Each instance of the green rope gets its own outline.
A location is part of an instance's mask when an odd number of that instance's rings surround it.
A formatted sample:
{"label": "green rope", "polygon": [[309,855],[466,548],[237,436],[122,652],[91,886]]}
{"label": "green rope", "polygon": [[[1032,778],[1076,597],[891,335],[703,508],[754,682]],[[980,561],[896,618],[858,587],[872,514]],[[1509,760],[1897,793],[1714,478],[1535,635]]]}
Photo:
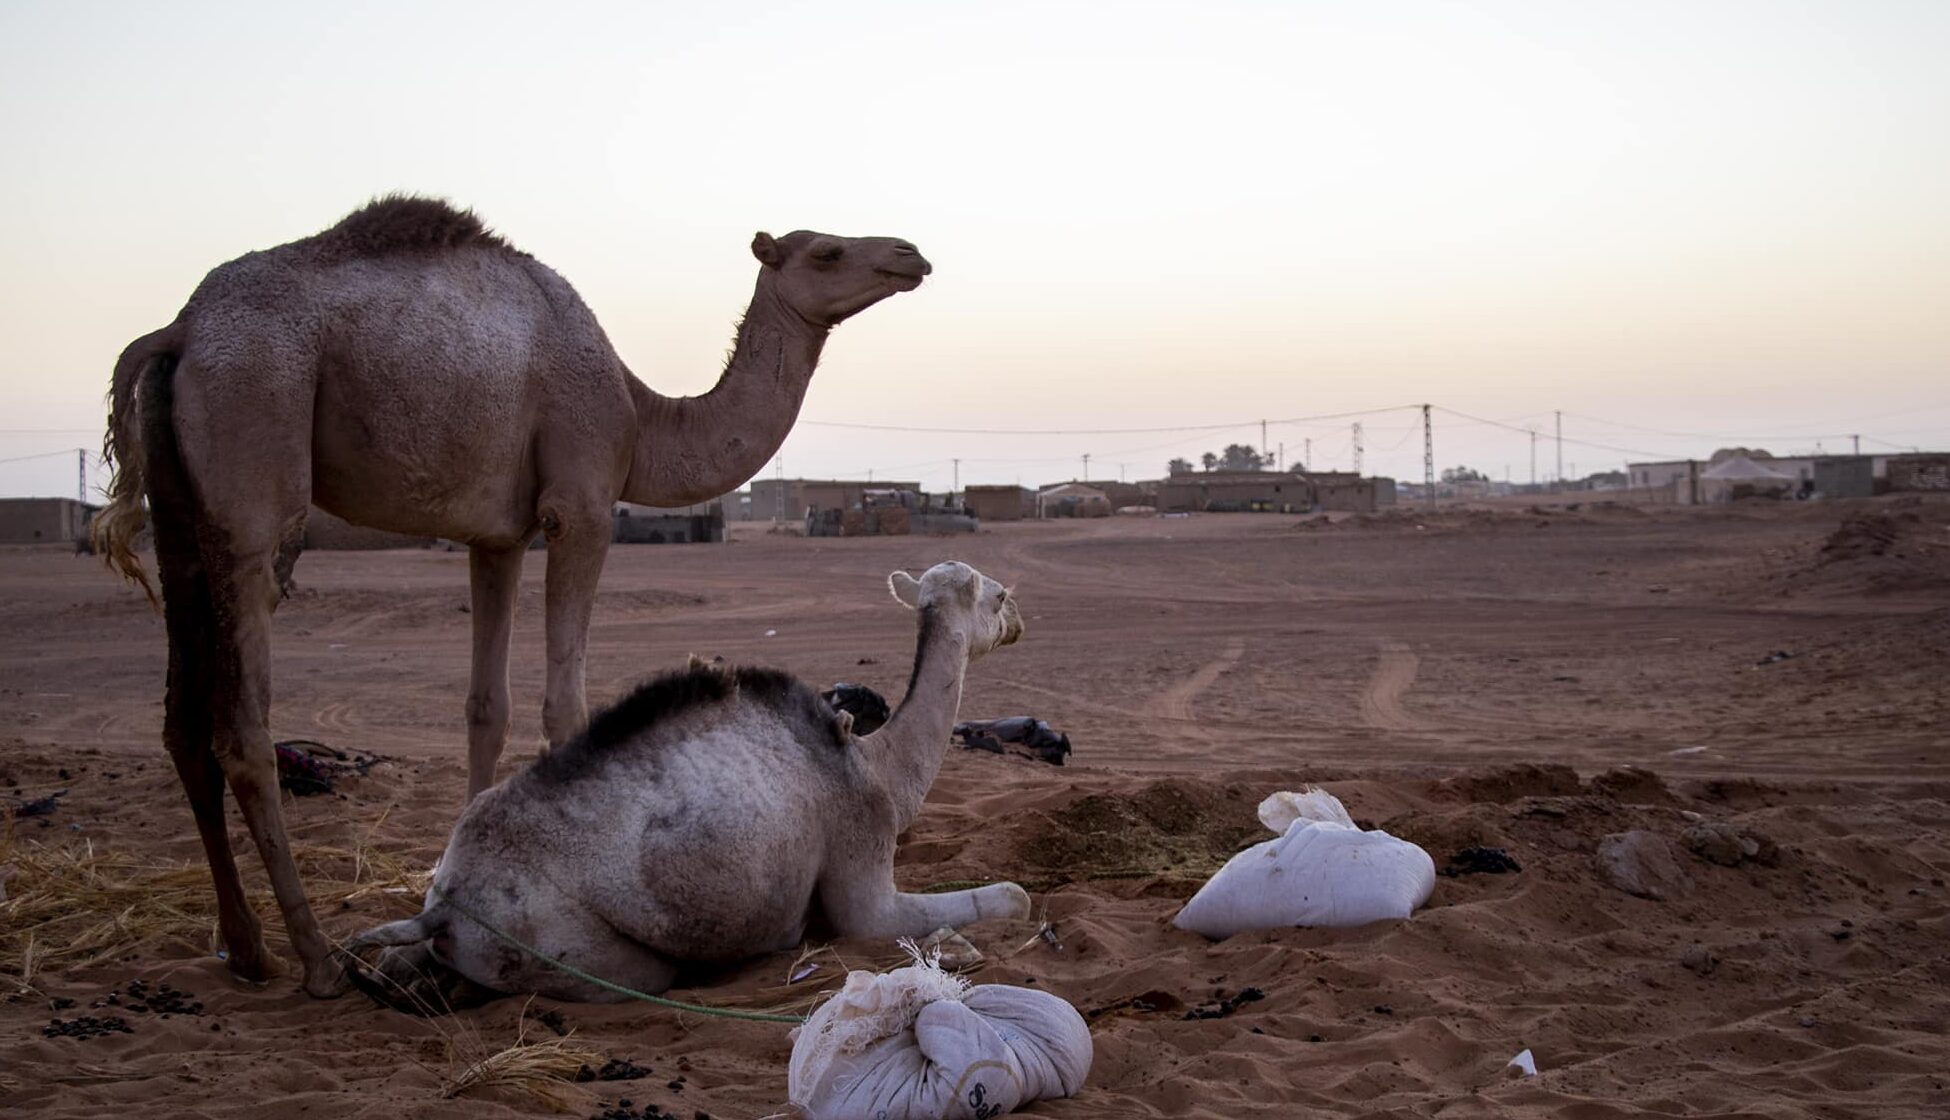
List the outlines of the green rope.
{"label": "green rope", "polygon": [[1028,890],[1041,892],[1058,887],[1082,882],[1154,878],[1209,878],[1217,870],[1181,869],[1120,869],[1087,873],[1068,877],[1036,879],[992,880],[952,880],[934,883],[918,888],[917,893],[930,894],[977,888],[1005,881],[1014,882]]}
{"label": "green rope", "polygon": [[649,994],[597,977],[556,958],[548,956],[497,928],[448,896],[429,887],[429,894],[472,921],[501,941],[559,970],[584,981],[624,996],[661,1006],[710,1016],[762,1022],[800,1024],[806,1022],[806,1017],[747,1011],[687,1003]]}

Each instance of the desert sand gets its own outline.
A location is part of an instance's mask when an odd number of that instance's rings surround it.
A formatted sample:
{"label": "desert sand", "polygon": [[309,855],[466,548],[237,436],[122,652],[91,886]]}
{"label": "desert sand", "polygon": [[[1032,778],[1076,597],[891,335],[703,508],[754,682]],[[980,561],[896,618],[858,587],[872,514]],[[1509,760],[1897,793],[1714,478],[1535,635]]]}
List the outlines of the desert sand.
{"label": "desert sand", "polygon": [[[1071,765],[952,750],[926,810],[899,847],[902,886],[1013,878],[1031,888],[1038,917],[965,930],[986,958],[974,981],[1037,985],[1073,1001],[1093,1025],[1097,1064],[1079,1097],[1033,1106],[1035,1116],[1926,1117],[1950,1112],[1950,503],[1885,500],[1658,511],[1608,505],[1410,510],[1328,520],[1242,515],[992,525],[973,538],[796,539],[741,525],[726,546],[634,546],[611,551],[592,636],[593,704],[694,653],[787,668],[816,683],[863,682],[897,699],[913,656],[912,619],[883,590],[887,572],[959,557],[1018,588],[1028,633],[972,668],[962,718],[1037,715],[1072,737]],[[630,1005],[586,1006],[509,999],[435,1020],[406,1016],[355,996],[315,1002],[288,977],[255,990],[229,980],[206,931],[137,944],[97,964],[36,964],[29,986],[0,971],[0,1112],[41,1117],[148,1115],[333,1117],[599,1115],[759,1118],[784,1109],[787,1028]],[[381,757],[331,794],[287,800],[311,879],[356,884],[320,910],[336,937],[418,909],[398,876],[430,867],[461,805],[469,622],[463,552],[308,554],[276,623],[274,733]],[[165,646],[158,617],[91,559],[23,548],[0,555],[0,806],[65,792],[53,812],[16,821],[4,865],[62,850],[205,886],[190,815],[159,742]],[[1349,930],[1282,930],[1213,942],[1169,927],[1172,913],[1228,854],[1266,837],[1252,811],[1266,793],[1324,785],[1360,820],[1426,846],[1440,867],[1468,847],[1504,848],[1521,870],[1446,876],[1414,918]],[[759,959],[671,995],[706,1004],[804,1012],[850,968],[898,964],[894,945],[845,941]],[[441,1094],[471,1057],[559,1037],[647,1069],[648,1077],[559,1087],[554,1104],[514,1086]],[[541,731],[540,554],[530,561],[515,643],[516,728],[504,769],[533,757]],[[1604,838],[1638,829],[1672,852],[1663,899],[1628,895],[1599,871]],[[44,1038],[51,1020],[115,1014],[128,1032]],[[31,934],[0,905],[0,952],[17,965]],[[1704,824],[1753,842],[1696,853],[1682,838]],[[1527,1048],[1540,1073],[1513,1079],[1504,1064]],[[251,880],[263,881],[239,822],[233,837]]]}

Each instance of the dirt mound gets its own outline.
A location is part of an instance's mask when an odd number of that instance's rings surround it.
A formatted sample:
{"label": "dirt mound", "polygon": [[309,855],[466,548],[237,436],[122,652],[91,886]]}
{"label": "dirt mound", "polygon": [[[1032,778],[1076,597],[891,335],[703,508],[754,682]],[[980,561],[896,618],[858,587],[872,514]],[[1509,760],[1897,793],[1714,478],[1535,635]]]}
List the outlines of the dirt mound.
{"label": "dirt mound", "polygon": [[1761,583],[1772,584],[1777,594],[1831,597],[1926,593],[1950,589],[1950,526],[1941,518],[1905,510],[1868,509],[1850,513],[1818,543],[1791,551]]}
{"label": "dirt mound", "polygon": [[1437,797],[1447,800],[1505,803],[1528,797],[1575,795],[1583,789],[1575,770],[1568,765],[1523,763],[1490,769],[1479,774],[1462,775],[1438,782],[1433,792]]}
{"label": "dirt mound", "polygon": [[1877,511],[1851,513],[1821,546],[1821,557],[1824,564],[1875,556],[1884,556],[1897,547],[1910,528],[1921,524],[1921,519],[1914,513],[1889,514]]}
{"label": "dirt mound", "polygon": [[1159,871],[1215,867],[1249,841],[1265,837],[1255,815],[1256,799],[1240,790],[1182,779],[1152,783],[1133,793],[1092,793],[1053,811],[1038,811],[1014,830],[1013,855],[1025,867],[1078,875],[1141,870]]}

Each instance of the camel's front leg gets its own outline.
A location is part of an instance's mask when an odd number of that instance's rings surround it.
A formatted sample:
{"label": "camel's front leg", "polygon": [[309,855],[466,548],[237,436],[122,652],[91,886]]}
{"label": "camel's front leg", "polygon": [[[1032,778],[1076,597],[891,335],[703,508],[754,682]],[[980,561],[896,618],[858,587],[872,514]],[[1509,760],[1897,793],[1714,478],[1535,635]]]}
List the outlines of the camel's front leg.
{"label": "camel's front leg", "polygon": [[496,766],[505,744],[511,711],[508,665],[510,639],[522,564],[526,547],[526,541],[506,548],[494,549],[479,545],[470,547],[471,610],[473,635],[472,678],[466,709],[468,732],[468,800],[494,783]]}
{"label": "camel's front leg", "polygon": [[878,858],[850,861],[831,870],[819,883],[820,902],[830,923],[841,936],[883,938],[922,937],[942,927],[958,928],[985,918],[1022,918],[1032,913],[1029,895],[1018,885],[1006,882],[958,891],[935,894],[902,893],[896,890],[892,878],[892,838]]}
{"label": "camel's front leg", "polygon": [[607,504],[594,508],[570,509],[544,502],[542,514],[548,557],[545,585],[546,686],[543,717],[544,730],[551,747],[563,744],[581,730],[587,721],[585,690],[587,635],[600,576],[613,530]]}

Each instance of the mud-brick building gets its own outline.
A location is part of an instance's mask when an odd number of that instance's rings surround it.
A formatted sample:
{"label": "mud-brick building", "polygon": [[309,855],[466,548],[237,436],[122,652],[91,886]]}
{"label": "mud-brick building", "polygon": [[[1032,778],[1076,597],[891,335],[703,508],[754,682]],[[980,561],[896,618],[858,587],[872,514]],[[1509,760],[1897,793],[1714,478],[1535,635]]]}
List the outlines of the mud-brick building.
{"label": "mud-brick building", "polygon": [[1887,465],[1887,480],[1890,491],[1919,491],[1950,492],[1950,453],[1925,453],[1893,456],[1889,458]]}
{"label": "mud-brick building", "polygon": [[970,485],[963,492],[963,504],[978,518],[984,521],[1012,521],[1033,518],[1036,512],[1036,491],[1017,485]]}
{"label": "mud-brick building", "polygon": [[1209,471],[1173,474],[1158,485],[1157,509],[1161,512],[1256,512],[1303,513],[1313,509],[1314,485],[1302,476],[1285,472],[1253,471]]}
{"label": "mud-brick building", "polygon": [[89,524],[97,508],[74,499],[62,498],[0,498],[0,544],[37,544],[54,543],[73,544],[87,537]]}
{"label": "mud-brick building", "polygon": [[1113,507],[1108,497],[1101,489],[1077,483],[1062,483],[1044,489],[1037,494],[1038,516],[1044,518],[1094,518],[1111,516]]}
{"label": "mud-brick building", "polygon": [[1397,504],[1395,479],[1380,477],[1364,477],[1355,472],[1333,472],[1311,471],[1301,475],[1314,486],[1314,505],[1318,510],[1369,513]]}
{"label": "mud-brick building", "polygon": [[612,541],[617,544],[664,543],[722,543],[725,538],[724,504],[720,499],[681,507],[657,507],[619,501],[615,504]]}
{"label": "mud-brick building", "polygon": [[749,485],[750,495],[748,518],[752,520],[797,522],[804,519],[809,509],[857,510],[864,508],[864,496],[869,491],[886,490],[919,492],[921,484],[911,481],[860,480],[753,479]]}

